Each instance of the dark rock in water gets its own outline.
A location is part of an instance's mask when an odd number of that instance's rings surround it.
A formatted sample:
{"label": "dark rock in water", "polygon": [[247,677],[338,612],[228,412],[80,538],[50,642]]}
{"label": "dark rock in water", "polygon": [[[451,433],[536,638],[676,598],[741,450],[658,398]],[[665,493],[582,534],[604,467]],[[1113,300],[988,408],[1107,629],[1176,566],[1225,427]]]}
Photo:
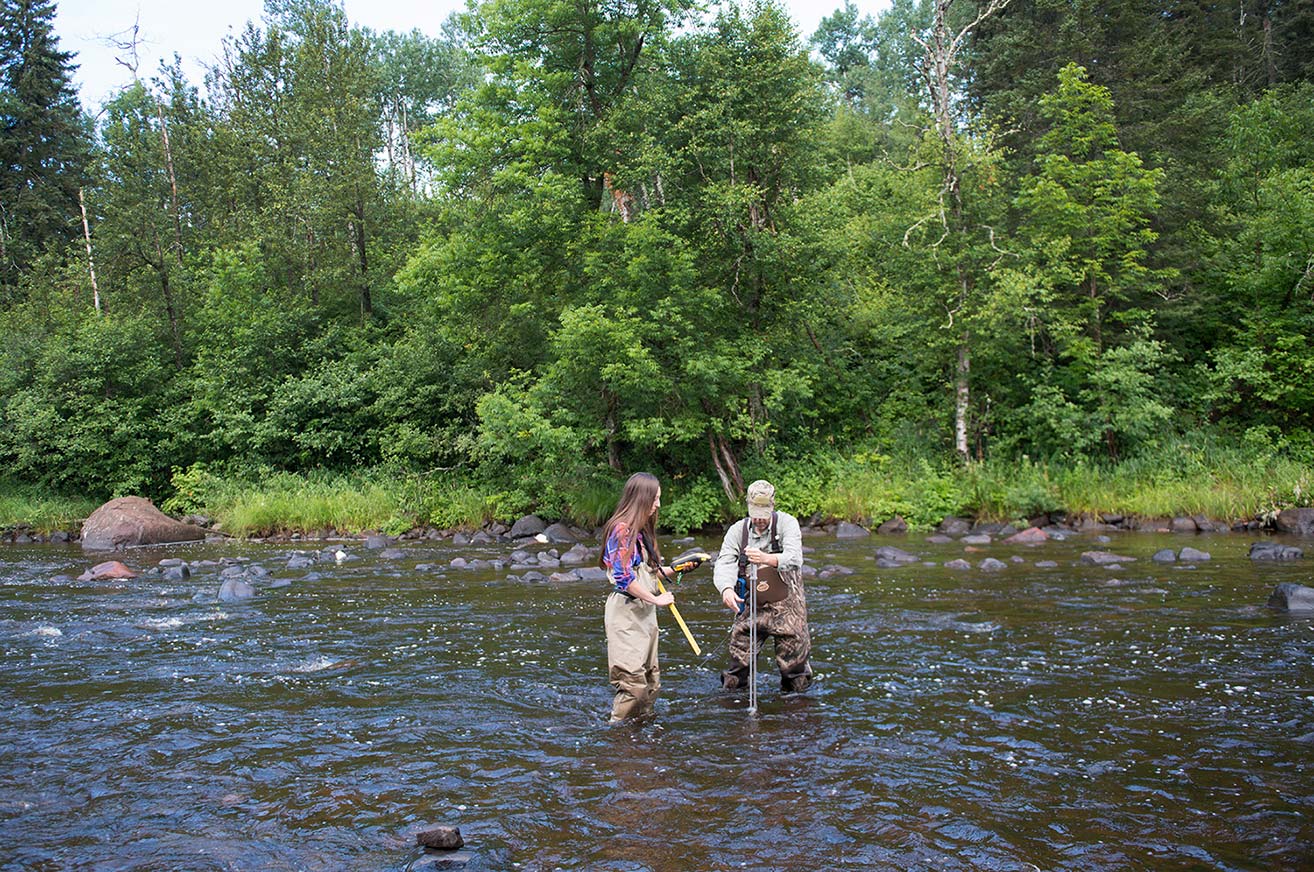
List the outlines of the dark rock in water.
{"label": "dark rock in water", "polygon": [[1011,535],[1004,539],[1005,544],[1037,544],[1045,542],[1051,537],[1042,529],[1033,526],[1022,531]]}
{"label": "dark rock in water", "polygon": [[1292,611],[1314,611],[1314,588],[1293,583],[1285,582],[1277,585],[1267,602],[1268,607]]}
{"label": "dark rock in water", "polygon": [[545,553],[538,556],[538,565],[543,568],[548,569],[555,569],[560,567],[561,561],[557,558],[553,557]]}
{"label": "dark rock in water", "polygon": [[548,580],[548,576],[541,572],[534,570],[532,570],[525,573],[520,578],[521,581],[531,583],[542,582]]}
{"label": "dark rock in water", "polygon": [[1118,555],[1109,552],[1095,551],[1089,551],[1081,553],[1080,562],[1087,565],[1106,566],[1128,562],[1134,562],[1137,558]]}
{"label": "dark rock in water", "polygon": [[1211,556],[1209,552],[1205,552],[1191,547],[1183,547],[1179,554],[1179,559],[1186,562],[1203,562],[1211,560]]}
{"label": "dark rock in water", "polygon": [[1170,528],[1173,533],[1195,533],[1199,532],[1199,528],[1193,518],[1179,516],[1173,518],[1170,522]]}
{"label": "dark rock in water", "polygon": [[1100,535],[1095,537],[1097,542],[1103,544],[1107,544],[1112,541],[1110,537],[1106,535]]}
{"label": "dark rock in water", "polygon": [[1154,563],[1174,563],[1177,559],[1176,553],[1171,549],[1161,549],[1150,558]]}
{"label": "dark rock in water", "polygon": [[899,564],[903,564],[916,562],[917,557],[910,553],[901,549],[890,546],[882,546],[876,550],[876,558],[887,560]]}
{"label": "dark rock in water", "polygon": [[555,572],[548,577],[548,581],[555,583],[579,581],[579,576],[573,571],[568,571],[564,572]]}
{"label": "dark rock in water", "polygon": [[837,564],[830,564],[822,567],[818,574],[824,577],[837,576],[846,576],[854,574],[854,569]]}
{"label": "dark rock in water", "polygon": [[205,529],[172,519],[156,508],[151,501],[140,497],[122,497],[107,502],[93,512],[82,525],[81,546],[87,550],[113,550],[124,547],[204,540]]}
{"label": "dark rock in water", "polygon": [[452,538],[452,544],[458,546],[465,546],[470,544],[470,538],[465,534],[461,532],[456,532]]}
{"label": "dark rock in water", "polygon": [[993,558],[987,558],[979,564],[979,568],[983,571],[988,572],[996,572],[1007,568],[1007,564]]}
{"label": "dark rock in water", "polygon": [[314,559],[305,555],[297,554],[292,556],[288,559],[287,566],[288,569],[304,569],[314,565]]}
{"label": "dark rock in water", "polygon": [[529,551],[524,549],[516,549],[511,552],[509,558],[513,563],[522,564],[532,564],[536,563],[537,559],[536,555]]}
{"label": "dark rock in water", "polygon": [[106,561],[95,565],[76,578],[79,581],[83,581],[136,578],[140,574],[118,561]]}
{"label": "dark rock in water", "polygon": [[1123,514],[1103,513],[1100,516],[1102,522],[1106,524],[1115,526],[1122,523],[1125,517]]}
{"label": "dark rock in water", "polygon": [[578,578],[583,581],[598,582],[604,582],[608,580],[608,576],[606,570],[596,566],[586,566],[573,570]]}
{"label": "dark rock in water", "polygon": [[954,517],[950,517],[944,519],[936,530],[940,533],[951,536],[960,536],[968,534],[971,531],[972,525],[970,521],[966,519]]}
{"label": "dark rock in water", "polygon": [[1314,535],[1314,508],[1288,508],[1280,512],[1275,520],[1276,529],[1280,532],[1302,535]]}
{"label": "dark rock in water", "polygon": [[522,517],[514,523],[509,532],[509,537],[513,539],[535,536],[545,530],[547,526],[543,520],[537,516],[530,514]]}
{"label": "dark rock in water", "polygon": [[452,870],[463,869],[473,861],[472,853],[461,851],[427,853],[414,867],[417,871],[426,869],[437,870]]}
{"label": "dark rock in water", "polygon": [[268,586],[271,589],[279,589],[291,586],[291,581],[288,579],[280,578],[271,580]]}
{"label": "dark rock in water", "polygon": [[969,545],[975,545],[977,546],[990,544],[994,541],[989,534],[979,533],[975,533],[965,536],[959,540],[962,544]]}
{"label": "dark rock in water", "polygon": [[468,567],[469,563],[465,558],[457,557],[452,560],[449,565],[454,569],[463,569]]}
{"label": "dark rock in water", "polygon": [[970,562],[960,558],[945,563],[944,567],[948,569],[961,570],[968,570],[972,568]]}
{"label": "dark rock in water", "polygon": [[1070,536],[1072,531],[1056,526],[1049,526],[1042,528],[1053,541],[1066,541]]}
{"label": "dark rock in water", "polygon": [[488,533],[482,530],[475,532],[470,538],[470,544],[488,544],[496,541],[494,537]]}
{"label": "dark rock in water", "polygon": [[576,542],[577,538],[566,525],[559,523],[555,523],[545,528],[542,532],[549,542],[557,544],[572,544]]}
{"label": "dark rock in water", "polygon": [[492,522],[487,525],[487,532],[492,536],[497,537],[508,533],[509,527],[499,522]]}
{"label": "dark rock in water", "polygon": [[1045,560],[1047,561],[1039,561],[1034,565],[1038,568],[1055,568],[1059,565],[1054,561]]}
{"label": "dark rock in water", "polygon": [[577,544],[560,557],[560,563],[563,565],[575,565],[587,563],[591,557],[591,553],[588,547],[581,544]]}
{"label": "dark rock in water", "polygon": [[67,531],[59,530],[50,534],[50,542],[62,544],[70,541],[70,536]]}
{"label": "dark rock in water", "polygon": [[878,558],[874,561],[877,568],[900,568],[906,565],[906,564],[886,558]]}
{"label": "dark rock in water", "polygon": [[390,560],[403,559],[406,557],[406,553],[403,549],[395,548],[387,548],[380,551],[379,556],[380,559]]}
{"label": "dark rock in water", "polygon": [[976,535],[1001,536],[1005,536],[1012,535],[1018,531],[1009,524],[998,522],[977,522],[972,525],[971,533]]}
{"label": "dark rock in water", "polygon": [[159,561],[158,565],[164,568],[180,566],[186,565],[185,561],[180,558],[166,558]]}
{"label": "dark rock in water", "polygon": [[255,590],[251,585],[239,578],[230,578],[221,585],[217,595],[218,601],[229,603],[239,602],[255,597]]}
{"label": "dark rock in water", "polygon": [[1025,561],[1023,557],[1016,555],[1010,556],[1010,562],[1017,564],[1024,563]]}
{"label": "dark rock in water", "polygon": [[375,535],[366,538],[364,542],[364,548],[371,550],[376,550],[383,549],[390,545],[391,541],[387,536]]}
{"label": "dark rock in water", "polygon": [[429,563],[422,563],[417,565],[413,568],[417,572],[430,572],[438,568],[437,564]]}
{"label": "dark rock in water", "polygon": [[870,531],[863,527],[849,522],[840,522],[837,526],[835,534],[837,538],[862,538],[870,535]]}
{"label": "dark rock in water", "polygon": [[475,559],[468,562],[466,568],[468,569],[481,571],[493,569],[491,561],[480,559]]}
{"label": "dark rock in water", "polygon": [[943,534],[936,534],[926,537],[925,541],[932,544],[947,544],[954,541],[951,537]]}
{"label": "dark rock in water", "polygon": [[170,581],[179,581],[184,580],[190,577],[190,569],[185,565],[169,567],[165,569],[162,575],[163,580]]}
{"label": "dark rock in water", "polygon": [[877,529],[877,533],[882,535],[903,534],[908,531],[908,526],[905,520],[900,516],[896,516],[880,524]]}
{"label": "dark rock in water", "polygon": [[246,574],[253,578],[264,578],[270,574],[268,569],[258,564],[253,564],[246,569]]}
{"label": "dark rock in water", "polygon": [[1273,561],[1292,560],[1303,558],[1303,550],[1293,546],[1287,546],[1271,541],[1260,541],[1252,544],[1249,553],[1250,559],[1255,560]]}
{"label": "dark rock in water", "polygon": [[434,825],[417,832],[416,837],[418,846],[427,848],[445,850],[455,850],[464,846],[464,841],[460,833],[459,828],[445,825]]}
{"label": "dark rock in water", "polygon": [[813,566],[805,564],[800,568],[800,573],[803,578],[815,578],[818,574],[818,570]]}
{"label": "dark rock in water", "polygon": [[52,584],[66,585],[75,581],[74,577],[64,574],[60,574],[51,577],[49,580]]}

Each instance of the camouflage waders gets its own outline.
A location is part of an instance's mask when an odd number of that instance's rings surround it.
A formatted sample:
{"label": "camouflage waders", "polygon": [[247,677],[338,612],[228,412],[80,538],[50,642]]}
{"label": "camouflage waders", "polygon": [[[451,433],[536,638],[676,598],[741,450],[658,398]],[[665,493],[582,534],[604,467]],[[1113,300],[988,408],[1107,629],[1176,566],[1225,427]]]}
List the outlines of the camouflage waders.
{"label": "camouflage waders", "polygon": [[[759,604],[757,611],[757,637],[759,652],[769,635],[774,639],[776,661],[781,677],[781,692],[802,692],[812,684],[812,670],[809,663],[810,641],[805,594],[800,570],[785,570],[780,574],[790,588],[786,599],[773,603]],[[729,691],[748,684],[750,653],[749,611],[746,607],[734,620],[729,645],[729,666],[722,673],[722,686]]]}
{"label": "camouflage waders", "polygon": [[[657,607],[614,590],[606,599],[605,622],[608,649],[609,681],[615,692],[610,720],[617,721],[641,715],[651,709],[660,689],[660,672],[658,664],[658,640]],[[656,594],[656,578],[650,566],[643,564],[635,569],[636,576],[630,585],[641,584],[652,593]]]}

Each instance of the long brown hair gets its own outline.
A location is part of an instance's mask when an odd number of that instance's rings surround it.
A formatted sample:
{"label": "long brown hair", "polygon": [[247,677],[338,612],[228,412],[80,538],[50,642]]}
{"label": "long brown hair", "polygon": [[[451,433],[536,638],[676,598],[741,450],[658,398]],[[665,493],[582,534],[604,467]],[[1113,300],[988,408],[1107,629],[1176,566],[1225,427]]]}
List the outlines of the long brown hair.
{"label": "long brown hair", "polygon": [[[655,533],[658,511],[650,511],[660,489],[659,480],[652,474],[645,472],[636,472],[630,476],[623,487],[618,506],[604,527],[602,535],[603,553],[613,530],[618,524],[623,524],[631,534],[643,539],[648,564],[660,567],[660,555],[656,540]],[[600,557],[599,566],[604,565]]]}

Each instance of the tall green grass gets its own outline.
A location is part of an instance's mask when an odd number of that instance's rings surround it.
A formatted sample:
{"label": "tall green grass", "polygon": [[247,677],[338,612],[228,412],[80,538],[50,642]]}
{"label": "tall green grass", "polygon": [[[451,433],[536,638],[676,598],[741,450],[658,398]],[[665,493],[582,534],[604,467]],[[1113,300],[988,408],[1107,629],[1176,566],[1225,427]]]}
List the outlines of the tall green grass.
{"label": "tall green grass", "polygon": [[9,529],[19,526],[26,526],[43,533],[59,530],[71,530],[77,528],[84,519],[98,507],[98,502],[90,499],[56,494],[38,486],[0,480],[0,530]]}

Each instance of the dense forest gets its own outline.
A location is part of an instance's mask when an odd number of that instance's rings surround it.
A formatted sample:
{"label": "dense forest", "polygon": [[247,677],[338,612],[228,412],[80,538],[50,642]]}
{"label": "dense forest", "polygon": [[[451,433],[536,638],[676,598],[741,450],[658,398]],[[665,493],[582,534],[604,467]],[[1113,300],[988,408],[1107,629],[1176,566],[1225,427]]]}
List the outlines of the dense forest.
{"label": "dense forest", "polygon": [[696,11],[688,0],[485,0],[449,20],[442,34],[374,32],[353,25],[331,0],[267,0],[264,17],[228,39],[204,82],[189,81],[178,62],[139,72],[135,46],[123,47],[134,80],[100,107],[80,106],[70,80],[76,62],[53,36],[54,0],[0,0],[0,465],[8,485],[93,497],[142,492],[180,511],[207,507],[225,486],[334,477],[401,483],[406,520],[456,521],[528,510],[596,519],[625,473],[649,468],[668,482],[667,520],[680,529],[716,520],[757,474],[772,476],[793,508],[873,520],[899,512],[923,523],[959,510],[1017,515],[1068,508],[1054,481],[1082,470],[1197,479],[1216,492],[1221,469],[1256,477],[1264,507],[1309,502],[1314,442],[1314,4],[1284,0],[1145,2],[1112,0],[899,0],[875,18],[847,3],[805,35],[769,0]]}

